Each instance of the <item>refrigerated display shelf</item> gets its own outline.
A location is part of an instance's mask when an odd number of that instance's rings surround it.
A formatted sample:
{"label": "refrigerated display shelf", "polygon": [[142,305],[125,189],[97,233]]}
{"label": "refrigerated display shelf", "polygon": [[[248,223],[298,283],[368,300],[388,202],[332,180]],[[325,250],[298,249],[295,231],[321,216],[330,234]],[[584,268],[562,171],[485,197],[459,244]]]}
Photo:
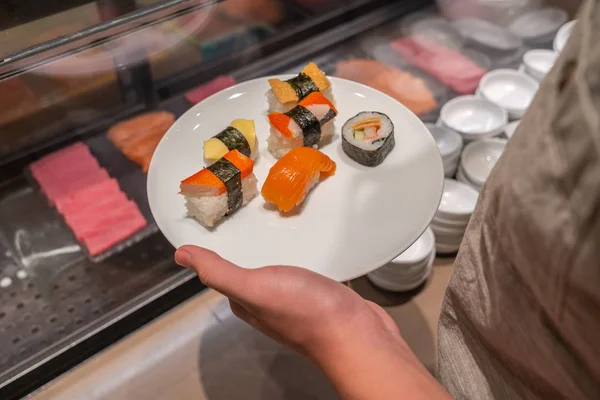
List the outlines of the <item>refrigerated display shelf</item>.
{"label": "refrigerated display shelf", "polygon": [[[55,268],[25,268],[21,255],[14,248],[14,231],[12,236],[2,233],[0,256],[0,284],[5,277],[12,281],[7,288],[0,287],[0,335],[6,345],[0,349],[0,399],[19,398],[71,368],[97,352],[203,288],[191,272],[177,267],[172,259],[174,249],[160,234],[156,234],[99,263],[90,262],[82,252],[66,253],[74,257],[54,263]],[[366,55],[359,45],[360,35],[422,7],[423,3],[408,1],[381,7],[329,30],[309,34],[310,39],[299,42],[299,38],[293,38],[292,45],[279,44],[285,49],[246,66],[235,69],[232,74],[238,82],[265,75],[289,71],[312,59],[320,62],[329,73],[337,62],[348,57]],[[46,202],[43,197],[20,173],[32,160],[77,140],[104,142],[107,128],[113,123],[147,110],[135,106],[109,118],[92,121],[92,125],[39,145],[34,152],[21,154],[3,168],[0,186],[0,203],[9,196],[26,196],[39,202]],[[176,82],[162,95],[169,97],[172,88],[177,94],[160,102],[158,109],[170,111],[179,116],[191,107],[184,97],[183,92],[204,81],[184,74],[181,82]],[[343,20],[349,16],[337,13],[335,17]],[[57,222],[48,220],[46,224],[52,227]],[[143,182],[137,179],[138,188],[143,188]],[[321,28],[326,24],[322,21],[315,25]]]}

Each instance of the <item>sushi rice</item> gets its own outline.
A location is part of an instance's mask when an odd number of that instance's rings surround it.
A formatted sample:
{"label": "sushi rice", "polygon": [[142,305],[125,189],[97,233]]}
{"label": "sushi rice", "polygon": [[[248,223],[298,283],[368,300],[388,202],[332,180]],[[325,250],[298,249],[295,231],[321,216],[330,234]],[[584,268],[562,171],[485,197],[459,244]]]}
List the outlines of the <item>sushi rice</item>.
{"label": "sushi rice", "polygon": [[[204,196],[200,197],[194,196],[185,196],[186,201],[185,205],[188,212],[188,216],[194,218],[203,225],[207,227],[213,227],[217,221],[221,220],[228,213],[228,194],[226,192],[216,196]],[[257,181],[256,175],[252,174],[242,180],[243,207],[249,202],[258,194]]]}

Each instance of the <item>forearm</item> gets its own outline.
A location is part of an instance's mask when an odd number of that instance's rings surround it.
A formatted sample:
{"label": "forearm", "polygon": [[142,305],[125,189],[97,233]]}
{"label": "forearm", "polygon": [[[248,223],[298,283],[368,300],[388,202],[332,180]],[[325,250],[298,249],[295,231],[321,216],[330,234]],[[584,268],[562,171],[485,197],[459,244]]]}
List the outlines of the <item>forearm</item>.
{"label": "forearm", "polygon": [[377,400],[404,399],[417,400],[421,399],[434,400],[444,400],[452,398],[419,361],[402,338],[395,338],[374,343],[346,345],[332,351],[328,351],[317,362],[328,376],[340,395],[345,400]]}

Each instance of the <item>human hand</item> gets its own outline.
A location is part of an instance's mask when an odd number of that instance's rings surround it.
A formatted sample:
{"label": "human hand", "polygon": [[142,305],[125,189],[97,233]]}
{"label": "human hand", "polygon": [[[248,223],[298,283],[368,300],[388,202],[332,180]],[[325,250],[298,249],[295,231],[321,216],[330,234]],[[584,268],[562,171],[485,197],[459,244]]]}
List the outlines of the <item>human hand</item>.
{"label": "human hand", "polygon": [[332,358],[338,358],[342,347],[364,347],[367,342],[385,346],[399,339],[400,333],[394,322],[381,307],[364,299],[344,285],[308,270],[296,267],[270,266],[252,270],[241,268],[222,258],[213,252],[196,246],[182,246],[175,254],[176,263],[195,270],[203,283],[228,297],[234,314],[268,336],[308,356],[324,368]]}

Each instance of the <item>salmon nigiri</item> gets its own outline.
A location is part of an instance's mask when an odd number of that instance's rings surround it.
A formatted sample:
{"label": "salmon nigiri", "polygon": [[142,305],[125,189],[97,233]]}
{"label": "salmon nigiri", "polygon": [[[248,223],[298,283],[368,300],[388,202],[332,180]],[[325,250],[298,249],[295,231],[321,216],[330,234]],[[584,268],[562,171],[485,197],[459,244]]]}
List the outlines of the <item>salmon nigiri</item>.
{"label": "salmon nigiri", "polygon": [[303,202],[308,192],[318,183],[321,176],[325,177],[334,175],[336,168],[336,163],[323,153],[315,149],[308,147],[299,147],[291,150],[283,157],[274,164],[269,173],[262,188],[261,193],[265,200],[276,205],[280,211],[287,212]]}
{"label": "salmon nigiri", "polygon": [[257,193],[257,180],[253,172],[254,161],[237,150],[232,150],[214,163],[182,181],[180,185],[180,194],[185,195],[187,212],[202,224],[211,228],[215,223],[226,215],[229,215],[248,203]]}

